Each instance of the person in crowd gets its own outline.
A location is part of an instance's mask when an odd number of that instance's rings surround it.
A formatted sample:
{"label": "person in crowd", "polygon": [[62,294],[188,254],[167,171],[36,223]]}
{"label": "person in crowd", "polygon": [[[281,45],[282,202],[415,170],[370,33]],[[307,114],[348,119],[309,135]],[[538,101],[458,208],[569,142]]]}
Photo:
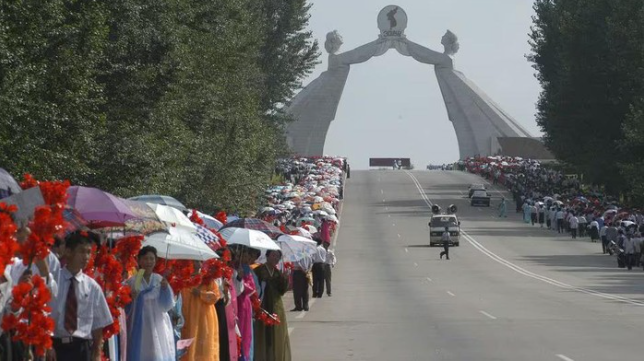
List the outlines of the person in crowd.
{"label": "person in crowd", "polygon": [[449,250],[450,246],[451,238],[449,231],[449,227],[445,227],[445,230],[442,235],[441,240],[443,244],[443,249],[444,249],[440,254],[440,259],[442,259],[445,255],[447,260],[450,260],[449,255]]}
{"label": "person in crowd", "polygon": [[332,225],[330,221],[326,218],[323,218],[321,222],[320,233],[320,237],[322,242],[325,243],[330,243],[331,239],[331,231]]}
{"label": "person in crowd", "polygon": [[292,274],[292,283],[294,302],[295,308],[290,311],[294,312],[305,311],[309,311],[309,285],[307,277],[307,273],[310,272],[313,264],[312,258],[308,255],[304,255],[303,258],[294,263],[294,266]]}
{"label": "person in crowd", "polygon": [[530,217],[531,225],[534,226],[537,222],[538,224],[538,207],[536,203],[530,205]]}
{"label": "person in crowd", "polygon": [[610,251],[609,250],[609,243],[608,238],[606,234],[609,227],[608,225],[603,227],[600,226],[600,230],[599,232],[602,245],[603,254],[605,254]]}
{"label": "person in crowd", "polygon": [[569,218],[568,221],[572,239],[576,239],[577,237],[579,224],[579,220],[577,216],[576,217],[574,213],[571,213]]}
{"label": "person in crowd", "polygon": [[499,208],[499,218],[507,218],[507,204],[505,197],[502,197],[501,202],[499,205],[498,210]]}
{"label": "person in crowd", "polygon": [[257,288],[254,279],[250,265],[254,263],[256,258],[251,248],[241,247],[237,250],[237,254],[238,261],[236,273],[236,280],[243,285],[242,290],[237,294],[238,310],[238,325],[241,337],[240,361],[252,361],[253,329],[253,322],[252,318],[253,314],[251,296],[257,292]]}
{"label": "person in crowd", "polygon": [[99,236],[91,232],[77,231],[67,236],[65,243],[65,254],[66,266],[60,271],[57,283],[58,287],[51,302],[51,316],[55,323],[53,338],[53,349],[49,350],[47,356],[49,360],[100,361],[103,342],[103,328],[113,323],[113,319],[104,294],[97,282],[83,273],[91,257],[92,245],[100,242]]}
{"label": "person in crowd", "polygon": [[605,233],[606,234],[607,246],[607,248],[611,241],[612,242],[618,243],[619,234],[618,230],[612,222],[610,222],[607,227]]}
{"label": "person in crowd", "polygon": [[545,208],[543,204],[539,204],[538,211],[538,223],[540,224],[540,228],[542,228],[544,227],[545,219]]}
{"label": "person in crowd", "polygon": [[[217,313],[214,306],[221,296],[215,281],[192,288],[187,288],[182,291],[183,306],[182,310],[185,320],[185,324],[182,330],[182,339],[195,339],[188,348],[186,354],[182,357],[181,361],[206,361],[219,360],[219,334]],[[195,272],[199,272],[201,268],[201,261],[194,261],[194,268]]]}
{"label": "person in crowd", "polygon": [[526,223],[530,223],[531,219],[531,207],[528,201],[525,201],[523,205],[524,221]]}
{"label": "person in crowd", "polygon": [[335,265],[337,261],[334,251],[329,249],[330,243],[323,243],[323,247],[325,248],[326,252],[325,265],[324,263],[325,274],[324,272],[327,296],[330,297],[332,296],[331,284],[332,278],[332,270]]}
{"label": "person in crowd", "polygon": [[[170,317],[172,323],[174,340],[175,342],[175,349],[177,344],[177,343],[181,338],[181,331],[185,323],[185,319],[182,312],[183,303],[181,294],[180,293],[177,295],[175,295],[175,305],[168,313]],[[176,355],[175,359],[178,360],[185,354],[186,350],[184,349],[182,350],[176,349]]]}
{"label": "person in crowd", "polygon": [[558,209],[555,216],[557,224],[557,230],[559,234],[565,233],[564,232],[564,218],[565,214],[563,209],[562,208],[558,208]]}
{"label": "person in crowd", "polygon": [[628,270],[632,270],[632,268],[635,262],[635,258],[636,248],[634,239],[631,234],[625,235],[620,228],[620,238],[622,238],[620,247],[624,250],[624,259],[625,265]]}
{"label": "person in crowd", "polygon": [[127,361],[175,361],[176,353],[172,323],[168,313],[174,306],[174,295],[165,278],[157,273],[152,273],[158,259],[156,247],[144,246],[138,253],[138,259],[139,271],[132,277],[126,281],[132,292],[132,301],[126,309],[127,315]]}
{"label": "person in crowd", "polygon": [[[588,227],[589,233],[591,240],[591,242],[596,242],[598,241],[600,237],[599,224],[596,219],[593,219],[590,223]],[[605,252],[605,248],[604,250],[605,244],[604,246],[602,241],[603,251],[604,254]]]}
{"label": "person in crowd", "polygon": [[[239,357],[237,342],[236,326],[237,302],[237,294],[235,288],[235,281],[224,278],[220,278],[216,280],[220,292],[223,296],[215,305],[219,322],[220,357],[220,361],[237,361]],[[225,253],[227,248],[219,248],[216,252],[221,258]]]}
{"label": "person in crowd", "polygon": [[282,256],[281,250],[268,250],[266,253],[266,263],[254,269],[254,271],[259,281],[261,291],[260,298],[262,301],[262,308],[270,314],[276,314],[280,321],[279,324],[268,326],[260,322],[255,322],[255,348],[254,361],[291,361],[291,356],[290,343],[286,315],[282,301],[282,297],[286,292],[288,288],[288,279],[277,267]]}
{"label": "person in crowd", "polygon": [[316,239],[317,244],[318,244],[316,253],[312,255],[313,263],[312,269],[313,281],[313,298],[321,298],[324,292],[324,284],[325,280],[324,275],[324,265],[326,261],[326,249],[322,245],[322,239]]}
{"label": "person in crowd", "polygon": [[583,237],[582,238],[586,236],[586,232],[588,225],[587,219],[583,213],[578,217],[578,233],[579,237]]}

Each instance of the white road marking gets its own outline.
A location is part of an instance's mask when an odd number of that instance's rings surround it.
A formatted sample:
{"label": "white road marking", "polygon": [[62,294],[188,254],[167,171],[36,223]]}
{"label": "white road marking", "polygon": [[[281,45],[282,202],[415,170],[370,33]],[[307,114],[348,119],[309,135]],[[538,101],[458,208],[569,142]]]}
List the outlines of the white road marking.
{"label": "white road marking", "polygon": [[[609,294],[585,288],[573,286],[538,274],[527,270],[510,262],[490,251],[472,237],[465,231],[461,228],[461,235],[473,246],[478,250],[493,260],[509,268],[518,273],[563,289],[571,290],[592,295],[597,297],[625,303],[637,306],[644,306],[644,302],[616,295]],[[410,172],[406,171],[418,189],[424,201],[430,208],[433,204],[422,191],[422,187],[414,175]]]}
{"label": "white road marking", "polygon": [[394,222],[393,224],[394,228],[396,225]]}
{"label": "white road marking", "polygon": [[382,201],[383,203],[387,201],[385,200],[384,198]]}
{"label": "white road marking", "polygon": [[426,278],[428,282],[432,282],[432,279],[428,277]]}
{"label": "white road marking", "polygon": [[450,291],[446,291],[448,292],[446,293],[452,297],[455,297],[455,294]]}
{"label": "white road marking", "polygon": [[479,310],[480,313],[493,320],[494,320],[498,319],[494,316],[486,312],[481,310],[480,312]]}
{"label": "white road marking", "polygon": [[414,262],[414,266],[417,267],[418,267],[418,263]]}
{"label": "white road marking", "polygon": [[396,235],[398,236],[396,237],[401,238],[401,235],[399,234]]}
{"label": "white road marking", "polygon": [[391,215],[388,214],[388,218],[391,218]]}
{"label": "white road marking", "polygon": [[408,253],[408,248],[405,248],[405,253]]}
{"label": "white road marking", "polygon": [[381,194],[384,194],[384,192],[381,188]]}
{"label": "white road marking", "polygon": [[387,207],[384,209],[389,210],[389,208]]}
{"label": "white road marking", "polygon": [[556,356],[562,360],[567,361],[574,361],[574,360],[562,354],[557,354]]}
{"label": "white road marking", "polygon": [[288,327],[288,332],[289,336],[290,336],[294,329],[294,327]]}

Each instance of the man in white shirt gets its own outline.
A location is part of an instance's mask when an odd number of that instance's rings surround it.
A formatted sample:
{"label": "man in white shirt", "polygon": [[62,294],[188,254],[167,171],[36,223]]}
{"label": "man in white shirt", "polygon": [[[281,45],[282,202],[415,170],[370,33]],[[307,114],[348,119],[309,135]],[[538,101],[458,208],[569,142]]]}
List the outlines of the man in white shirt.
{"label": "man in white shirt", "polygon": [[636,250],[635,241],[631,234],[625,236],[623,240],[622,245],[624,252],[626,267],[631,271],[634,263],[635,252]]}
{"label": "man in white shirt", "polygon": [[558,233],[563,233],[564,229],[564,223],[563,225],[564,217],[564,212],[562,209],[558,209],[555,216],[556,220],[557,227]]}
{"label": "man in white shirt", "polygon": [[331,292],[332,268],[336,265],[337,260],[333,250],[329,250],[329,243],[326,242],[322,244],[326,251],[326,258],[324,268],[325,266],[325,279],[326,289],[328,297],[331,297],[332,293]]}
{"label": "man in white shirt", "polygon": [[313,283],[313,298],[321,298],[324,291],[324,265],[326,261],[326,249],[322,245],[322,241],[319,239],[315,241],[318,243],[317,252],[312,255],[313,263],[312,269]]}
{"label": "man in white shirt", "polygon": [[568,220],[571,233],[573,239],[575,239],[577,238],[577,234],[579,223],[579,219],[573,214],[575,213],[571,213],[569,218]]}
{"label": "man in white shirt", "polygon": [[48,354],[48,359],[62,361],[66,360],[91,361],[100,361],[103,341],[102,328],[114,323],[102,289],[94,280],[82,272],[91,258],[92,244],[100,242],[99,237],[94,233],[82,231],[75,231],[67,237],[65,250],[67,265],[61,270],[58,280],[58,291],[56,297],[52,298],[51,306],[52,310],[51,315],[55,323],[53,342],[53,349]]}
{"label": "man in white shirt", "polygon": [[292,275],[293,293],[295,308],[290,311],[298,312],[303,310],[308,312],[309,308],[309,286],[307,274],[312,269],[313,261],[309,255],[305,255],[303,258],[296,262],[295,261]]}

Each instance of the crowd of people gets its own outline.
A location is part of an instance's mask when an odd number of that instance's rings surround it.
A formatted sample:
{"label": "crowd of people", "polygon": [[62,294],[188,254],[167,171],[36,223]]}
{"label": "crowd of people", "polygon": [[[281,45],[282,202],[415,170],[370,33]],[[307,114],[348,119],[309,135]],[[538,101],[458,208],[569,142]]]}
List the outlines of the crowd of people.
{"label": "crowd of people", "polygon": [[[539,161],[514,157],[477,157],[469,158],[459,164],[461,169],[484,177],[492,183],[506,187],[512,194],[517,213],[522,213],[524,222],[562,234],[569,234],[572,239],[588,238],[593,242],[600,242],[603,253],[617,256],[618,266],[628,268],[644,266],[644,216],[641,210],[622,208],[615,199],[605,195],[594,187],[586,187],[575,175],[567,175],[543,165]],[[501,218],[506,216],[507,202],[504,198],[499,206]]]}
{"label": "crowd of people", "polygon": [[[262,207],[244,219],[221,212],[214,217],[180,207],[173,211],[180,221],[169,224],[161,216],[153,221],[166,224],[170,236],[186,220],[193,223],[194,231],[186,240],[197,239],[213,256],[170,257],[168,249],[148,244],[148,234],[134,234],[125,231],[114,233],[113,223],[104,228],[96,227],[100,222],[79,210],[49,200],[56,197],[60,201],[69,188],[62,182],[43,182],[38,185],[46,204],[37,207],[29,221],[21,222],[16,219],[19,211],[8,206],[21,191],[16,183],[9,186],[0,185],[6,198],[0,202],[0,259],[10,250],[9,258],[0,263],[4,271],[0,281],[0,304],[3,320],[0,330],[0,360],[145,360],[154,361],[173,360],[279,361],[292,359],[283,295],[292,287],[294,299],[294,311],[308,311],[309,288],[315,297],[331,296],[331,272],[336,260],[331,244],[339,223],[339,213],[345,179],[349,176],[349,166],[344,158],[321,157],[282,159],[276,171],[284,181],[267,189]],[[259,232],[269,239],[262,244],[225,238],[226,231],[235,229],[244,221],[251,232]],[[60,219],[46,218],[63,208]],[[53,210],[45,215],[39,209]]]}

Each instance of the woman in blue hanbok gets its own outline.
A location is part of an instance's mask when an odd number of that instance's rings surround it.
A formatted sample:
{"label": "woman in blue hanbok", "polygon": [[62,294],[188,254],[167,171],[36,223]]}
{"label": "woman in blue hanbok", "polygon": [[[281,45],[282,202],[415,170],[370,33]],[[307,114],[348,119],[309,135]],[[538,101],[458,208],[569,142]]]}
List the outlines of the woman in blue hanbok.
{"label": "woman in blue hanbok", "polygon": [[132,301],[127,308],[127,322],[128,330],[127,361],[175,361],[175,342],[173,334],[173,327],[168,313],[174,306],[174,295],[166,279],[160,275],[152,272],[157,260],[157,252],[154,247],[146,246],[141,249],[138,255],[139,271],[136,275],[125,281],[132,291]]}
{"label": "woman in blue hanbok", "polygon": [[524,220],[525,223],[530,223],[531,221],[531,216],[532,208],[529,203],[529,202],[526,201],[523,206]]}

